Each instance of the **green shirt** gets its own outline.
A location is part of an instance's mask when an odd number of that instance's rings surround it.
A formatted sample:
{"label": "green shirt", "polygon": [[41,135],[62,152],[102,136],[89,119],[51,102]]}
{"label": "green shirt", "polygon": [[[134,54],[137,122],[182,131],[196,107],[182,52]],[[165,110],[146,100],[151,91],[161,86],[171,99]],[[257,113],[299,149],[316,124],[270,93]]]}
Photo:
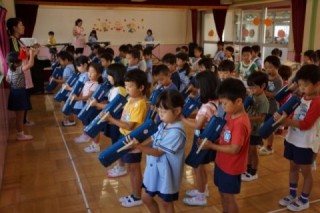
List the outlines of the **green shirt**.
{"label": "green shirt", "polygon": [[256,64],[252,61],[250,61],[250,64],[245,64],[244,62],[240,62],[237,67],[236,70],[240,75],[243,80],[247,80],[248,76],[255,71],[258,71],[258,68]]}

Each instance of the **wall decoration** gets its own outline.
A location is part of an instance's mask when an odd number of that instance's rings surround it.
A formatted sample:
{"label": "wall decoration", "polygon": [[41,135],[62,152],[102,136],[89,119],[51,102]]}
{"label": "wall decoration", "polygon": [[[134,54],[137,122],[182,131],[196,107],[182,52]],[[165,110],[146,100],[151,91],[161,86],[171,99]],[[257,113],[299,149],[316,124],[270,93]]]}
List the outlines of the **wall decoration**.
{"label": "wall decoration", "polygon": [[286,34],[284,30],[280,29],[282,30],[278,30],[277,35],[279,38],[285,38]]}
{"label": "wall decoration", "polygon": [[267,18],[264,20],[264,24],[267,26],[272,26],[273,25],[273,21],[269,18]]}
{"label": "wall decoration", "polygon": [[242,30],[242,36],[244,37],[248,37],[249,33],[248,29],[244,28]]}
{"label": "wall decoration", "polygon": [[252,22],[254,24],[252,25],[258,26],[260,23],[260,18],[259,17],[255,17]]}
{"label": "wall decoration", "polygon": [[211,29],[208,33],[208,35],[209,37],[213,37],[214,35],[214,31]]}
{"label": "wall decoration", "polygon": [[[134,18],[129,19],[125,18],[122,20],[117,20],[113,21],[106,19],[96,18],[97,22],[93,24],[92,29],[96,30],[99,32],[106,32],[110,31],[121,32],[125,32],[134,33],[138,31],[139,30],[144,30],[144,20],[143,18],[139,19],[141,21],[138,21]],[[130,22],[127,21],[130,20]]]}
{"label": "wall decoration", "polygon": [[255,33],[254,29],[250,29],[249,32],[249,37],[252,38],[254,37]]}

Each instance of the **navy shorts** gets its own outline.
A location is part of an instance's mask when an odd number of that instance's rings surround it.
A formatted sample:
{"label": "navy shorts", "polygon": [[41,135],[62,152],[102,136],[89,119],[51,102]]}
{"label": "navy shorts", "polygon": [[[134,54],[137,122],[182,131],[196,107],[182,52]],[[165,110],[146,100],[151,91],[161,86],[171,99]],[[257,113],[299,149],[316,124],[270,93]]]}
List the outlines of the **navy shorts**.
{"label": "navy shorts", "polygon": [[303,148],[297,147],[294,145],[290,143],[285,140],[284,143],[285,147],[284,152],[284,157],[289,160],[292,160],[295,164],[310,165],[313,163],[314,157],[314,153],[311,148]]}
{"label": "navy shorts", "polygon": [[241,175],[231,175],[227,174],[218,167],[216,163],[214,170],[214,184],[218,187],[219,191],[220,192],[228,194],[238,194],[240,193],[241,185]]}
{"label": "navy shorts", "polygon": [[74,115],[78,115],[80,113],[81,109],[76,109],[74,108],[73,107],[72,112]]}
{"label": "navy shorts", "polygon": [[250,145],[262,145],[263,144],[262,137],[260,136],[251,135],[250,138]]}
{"label": "navy shorts", "polygon": [[127,153],[125,154],[121,157],[121,161],[125,163],[140,163],[142,158],[142,153]]}

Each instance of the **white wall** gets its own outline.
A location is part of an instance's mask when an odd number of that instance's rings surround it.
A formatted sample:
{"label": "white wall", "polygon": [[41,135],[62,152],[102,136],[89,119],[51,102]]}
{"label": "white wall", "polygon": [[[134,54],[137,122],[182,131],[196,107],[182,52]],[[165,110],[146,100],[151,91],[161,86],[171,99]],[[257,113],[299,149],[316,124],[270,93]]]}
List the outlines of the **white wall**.
{"label": "white wall", "polygon": [[10,18],[16,17],[15,16],[15,9],[14,0],[3,0],[1,1],[4,8],[6,8],[7,11],[6,20]]}
{"label": "white wall", "polygon": [[[98,33],[99,41],[111,41],[112,45],[117,45],[125,43],[136,43],[144,40],[148,28],[152,29],[155,39],[163,44],[179,44],[187,42],[187,31],[188,14],[187,10],[165,9],[150,9],[128,8],[119,9],[117,8],[78,7],[56,6],[39,6],[36,24],[33,35],[37,39],[40,44],[47,43],[48,31],[54,31],[57,42],[72,42],[72,30],[76,19],[81,17],[87,36],[88,36],[93,27],[104,28],[106,29]],[[135,25],[132,33],[127,25],[131,24]]]}

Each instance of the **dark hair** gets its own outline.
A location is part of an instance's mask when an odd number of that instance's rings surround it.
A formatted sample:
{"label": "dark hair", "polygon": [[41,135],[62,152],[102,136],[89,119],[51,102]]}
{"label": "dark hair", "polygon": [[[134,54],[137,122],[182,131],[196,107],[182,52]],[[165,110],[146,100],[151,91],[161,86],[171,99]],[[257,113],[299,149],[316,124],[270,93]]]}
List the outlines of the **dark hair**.
{"label": "dark hair", "polygon": [[312,50],[308,50],[304,52],[304,56],[308,57],[311,61],[312,60],[312,56],[314,53],[314,51]]}
{"label": "dark hair", "polygon": [[139,50],[139,51],[143,51],[143,46],[141,44],[137,44],[133,46],[133,48]]}
{"label": "dark hair", "polygon": [[176,57],[175,55],[171,53],[168,53],[164,55],[162,59],[163,64],[164,63],[167,63],[173,65],[171,64],[176,64]]}
{"label": "dark hair", "polygon": [[235,65],[233,61],[228,60],[224,60],[219,64],[218,71],[228,71],[233,72],[235,69]]}
{"label": "dark hair", "polygon": [[259,45],[254,45],[251,47],[253,52],[258,53],[258,57],[262,57],[261,56],[260,50],[261,52],[260,47]]}
{"label": "dark hair", "polygon": [[169,68],[165,65],[163,64],[159,64],[161,65],[156,66],[152,73],[153,76],[157,76],[161,74],[168,75],[170,72]]}
{"label": "dark hair", "polygon": [[271,51],[271,55],[275,56],[282,57],[282,50],[278,49],[279,48],[275,48]]}
{"label": "dark hair", "polygon": [[48,34],[48,35],[52,35],[53,37],[54,33],[53,31],[49,31]]}
{"label": "dark hair", "polygon": [[205,71],[198,73],[195,78],[195,86],[200,89],[200,99],[202,103],[207,103],[208,101],[217,99],[217,89],[220,84],[220,81],[216,74],[215,74],[211,71]]}
{"label": "dark hair", "polygon": [[139,59],[141,58],[140,51],[138,49],[134,48],[133,48],[126,53],[130,55],[134,58],[137,59],[141,60]]}
{"label": "dark hair", "polygon": [[98,40],[97,34],[96,30],[93,30],[90,32],[90,36],[93,36]]}
{"label": "dark hair", "polygon": [[107,52],[103,52],[99,57],[105,59],[107,61],[108,61],[112,62],[113,58],[113,56]]}
{"label": "dark hair", "polygon": [[220,99],[221,98],[225,98],[234,102],[236,99],[240,98],[243,100],[245,99],[246,95],[246,88],[242,81],[238,79],[233,78],[229,78],[222,81],[222,82],[219,87],[217,92]]}
{"label": "dark hair", "polygon": [[98,44],[95,44],[91,46],[91,48],[92,50],[101,48],[102,47]]}
{"label": "dark hair", "polygon": [[313,64],[309,64],[307,65],[303,65],[297,72],[295,78],[296,78],[298,82],[298,80],[302,80],[312,82],[310,83],[315,84],[319,82],[320,80],[320,68],[317,66]]}
{"label": "dark hair", "polygon": [[69,45],[67,46],[65,51],[72,55],[73,56],[75,52],[75,47],[73,45]]}
{"label": "dark hair", "polygon": [[184,53],[178,53],[177,55],[176,53],[176,58],[178,59],[182,59],[180,60],[184,61],[188,62],[189,61],[189,57],[188,54]]}
{"label": "dark hair", "polygon": [[242,48],[241,52],[242,54],[246,52],[249,52],[251,55],[252,49],[250,46],[246,46]]}
{"label": "dark hair", "polygon": [[203,51],[204,51],[203,47],[199,46],[194,47],[194,50],[199,50],[197,51],[201,52],[201,57],[204,57]]}
{"label": "dark hair", "polygon": [[20,63],[21,61],[21,59],[19,59],[19,52],[11,51],[13,52],[10,52],[7,54],[6,61],[11,71],[15,71],[16,69],[16,64]]}
{"label": "dark hair", "polygon": [[181,51],[181,47],[176,47],[176,52],[180,52]]}
{"label": "dark hair", "polygon": [[14,32],[14,27],[17,27],[20,22],[22,22],[22,20],[21,19],[16,17],[17,18],[9,18],[6,23],[6,24],[8,31],[9,35],[12,35]]}
{"label": "dark hair", "polygon": [[129,43],[130,44],[125,45],[128,47],[128,51],[132,49],[133,47],[133,45]]}
{"label": "dark hair", "polygon": [[63,60],[67,60],[71,62],[75,61],[74,60],[73,56],[68,52],[66,51],[60,51],[57,55],[57,57]]}
{"label": "dark hair", "polygon": [[151,29],[148,29],[147,32],[148,34],[148,32],[152,35],[153,34]]}
{"label": "dark hair", "polygon": [[254,86],[256,85],[260,87],[264,84],[264,88],[262,89],[266,89],[268,84],[268,75],[266,73],[262,72],[254,72],[248,76],[247,83],[248,86]]}
{"label": "dark hair", "polygon": [[120,64],[112,64],[108,67],[107,72],[107,74],[111,76],[114,80],[114,86],[123,86],[124,88],[124,77],[126,73],[126,67],[124,65]]}
{"label": "dark hair", "polygon": [[127,45],[123,44],[119,47],[118,51],[119,49],[119,53],[120,51],[126,53],[127,53],[129,49]]}
{"label": "dark hair", "polygon": [[[114,50],[112,48],[108,47],[104,49],[105,54],[106,53],[108,53],[113,56],[111,57],[114,57]],[[103,53],[102,52],[102,54],[103,54]]]}
{"label": "dark hair", "polygon": [[96,70],[97,73],[100,74],[100,76],[98,80],[99,84],[103,82],[103,79],[101,75],[103,72],[104,69],[100,63],[91,63],[89,67],[91,67],[95,70]]}
{"label": "dark hair", "polygon": [[267,62],[271,64],[276,68],[279,68],[281,64],[280,60],[277,56],[273,56],[273,55],[271,56],[267,56],[264,61],[265,64]]}
{"label": "dark hair", "polygon": [[78,18],[75,22],[75,26],[77,26],[81,21],[82,23],[82,19]]}
{"label": "dark hair", "polygon": [[146,47],[143,51],[143,55],[152,55],[152,52],[153,48],[151,47]]}
{"label": "dark hair", "polygon": [[75,64],[76,66],[80,66],[86,64],[89,66],[89,57],[82,55],[78,57],[75,59]]}
{"label": "dark hair", "polygon": [[182,95],[176,90],[164,90],[158,95],[156,103],[156,107],[161,107],[167,110],[171,110],[175,108],[180,107],[182,108],[184,104],[184,99]]}
{"label": "dark hair", "polygon": [[187,46],[181,46],[181,49],[184,49],[187,53],[188,51],[189,50]]}
{"label": "dark hair", "polygon": [[280,65],[279,69],[278,70],[279,75],[281,76],[282,80],[286,81],[290,78],[292,74],[292,70],[291,67],[284,65]]}
{"label": "dark hair", "polygon": [[137,86],[139,89],[142,86],[144,86],[144,90],[141,92],[144,94],[146,93],[148,85],[147,77],[145,72],[139,69],[135,69],[126,73],[125,78],[125,82],[134,82]]}
{"label": "dark hair", "polygon": [[316,61],[320,61],[320,49],[315,51],[315,55],[317,59]]}
{"label": "dark hair", "polygon": [[234,48],[231,46],[227,46],[225,49],[228,51],[232,53],[232,56],[234,52]]}
{"label": "dark hair", "polygon": [[203,66],[207,69],[205,70],[212,70],[213,63],[211,59],[209,58],[203,58],[199,60],[198,64],[199,66]]}

